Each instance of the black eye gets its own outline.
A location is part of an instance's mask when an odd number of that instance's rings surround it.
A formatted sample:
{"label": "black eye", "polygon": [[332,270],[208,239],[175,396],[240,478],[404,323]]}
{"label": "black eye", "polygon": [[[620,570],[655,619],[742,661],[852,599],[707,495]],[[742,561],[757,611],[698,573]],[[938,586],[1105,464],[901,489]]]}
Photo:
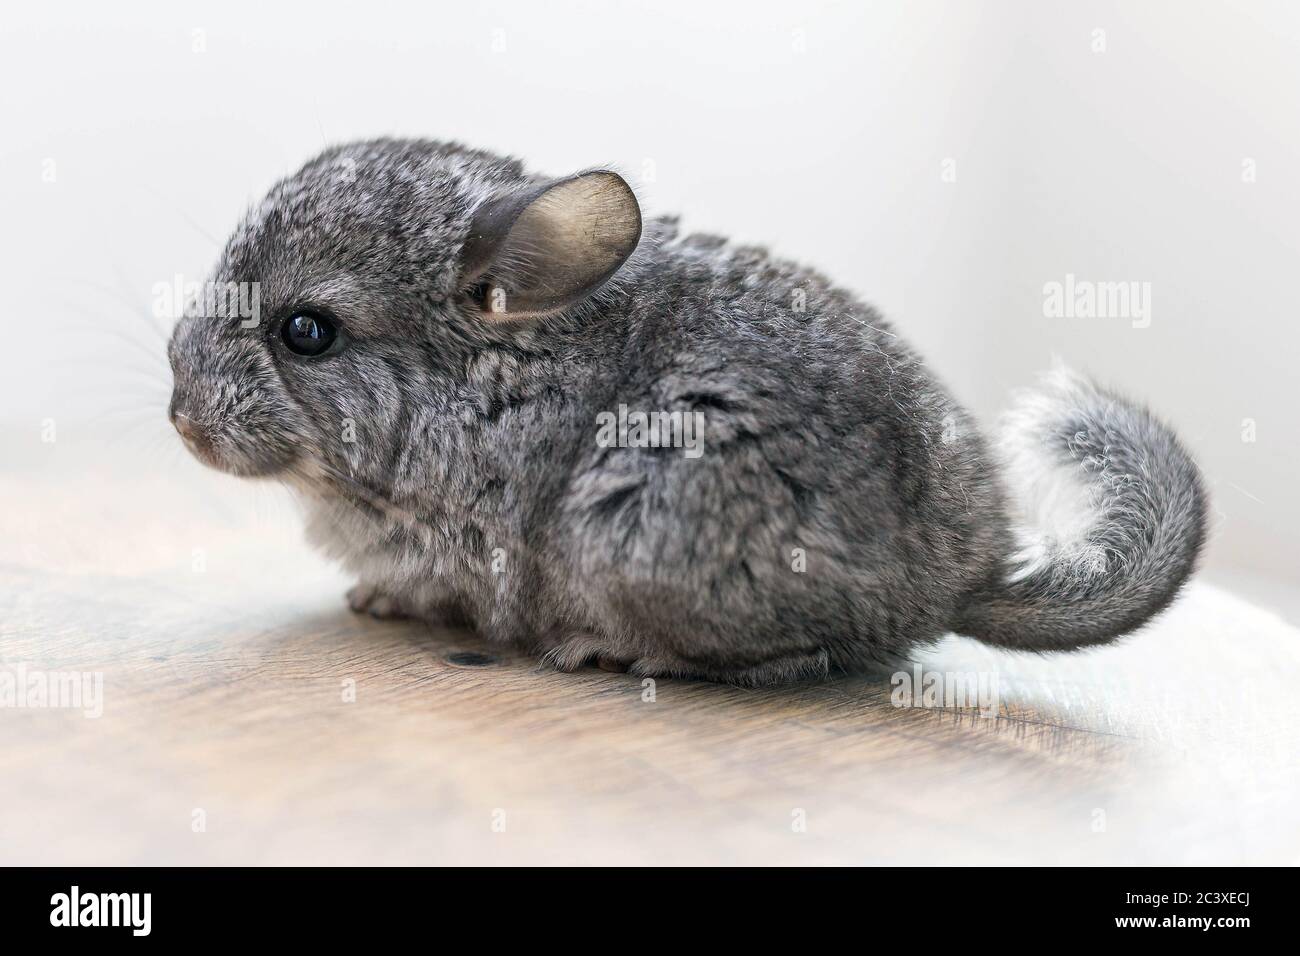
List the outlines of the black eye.
{"label": "black eye", "polygon": [[286,346],[294,353],[305,356],[316,356],[325,352],[334,342],[337,336],[335,326],[328,318],[312,313],[298,313],[290,317],[284,322],[281,332],[281,336]]}

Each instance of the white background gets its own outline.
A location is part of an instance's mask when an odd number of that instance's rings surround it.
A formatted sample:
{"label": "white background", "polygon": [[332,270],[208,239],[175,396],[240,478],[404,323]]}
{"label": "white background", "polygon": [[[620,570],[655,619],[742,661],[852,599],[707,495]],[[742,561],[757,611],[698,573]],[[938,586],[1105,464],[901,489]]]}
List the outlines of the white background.
{"label": "white background", "polygon": [[[523,157],[533,168],[556,174],[608,162],[638,180],[649,212],[682,212],[685,228],[722,232],[810,263],[880,307],[985,422],[1056,355],[1147,401],[1175,424],[1204,464],[1216,509],[1209,573],[1293,582],[1299,527],[1295,363],[1300,352],[1295,285],[1300,226],[1300,5],[1183,3],[669,3],[649,3],[305,3],[282,9],[267,3],[9,5],[0,28],[0,261],[3,290],[0,420],[18,440],[38,441],[42,421],[58,421],[60,440],[165,430],[161,331],[150,317],[152,286],[180,274],[200,280],[245,205],[328,142],[385,134],[452,138]],[[1153,320],[1045,318],[1042,287],[1070,273],[1084,280],[1151,282]],[[142,467],[169,467],[182,480],[197,466],[178,455],[141,456]],[[1245,419],[1254,420],[1256,441],[1242,441]],[[955,162],[955,182],[941,177],[946,159]]]}

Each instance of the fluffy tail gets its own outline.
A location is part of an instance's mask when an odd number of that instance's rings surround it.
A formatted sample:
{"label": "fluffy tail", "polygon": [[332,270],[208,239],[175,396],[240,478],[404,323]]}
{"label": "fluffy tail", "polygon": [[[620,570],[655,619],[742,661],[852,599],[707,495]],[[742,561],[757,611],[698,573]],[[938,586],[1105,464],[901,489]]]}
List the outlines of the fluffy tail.
{"label": "fluffy tail", "polygon": [[1013,528],[1020,551],[1010,557],[1002,577],[976,591],[953,630],[996,645],[1040,651],[1065,650],[1106,642],[1136,628],[1166,607],[1193,569],[1205,536],[1206,497],[1198,468],[1171,431],[1143,409],[1060,367],[1048,376],[1042,389],[1025,395],[1007,417],[1002,434],[1002,450],[1012,514],[1023,525]]}

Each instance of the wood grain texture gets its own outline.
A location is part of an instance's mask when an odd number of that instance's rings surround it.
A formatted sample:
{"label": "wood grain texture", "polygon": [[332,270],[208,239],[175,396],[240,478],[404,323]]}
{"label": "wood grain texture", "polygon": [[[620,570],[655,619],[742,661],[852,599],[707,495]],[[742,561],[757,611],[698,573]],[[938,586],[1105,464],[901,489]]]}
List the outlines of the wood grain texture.
{"label": "wood grain texture", "polygon": [[759,691],[660,679],[650,702],[640,679],[593,669],[564,675],[463,632],[358,617],[345,609],[346,580],[303,546],[292,504],[273,489],[209,475],[161,444],[149,452],[74,432],[46,446],[35,433],[10,436],[0,493],[0,667],[103,673],[105,705],[98,720],[69,709],[0,708],[0,863],[638,863],[1295,862],[1300,856],[1298,633],[1274,615],[1199,583],[1156,626],[1116,647],[1057,657],[1014,655],[953,637],[923,657],[927,670],[996,673],[1002,702],[995,718],[964,710],[894,707],[888,674]]}

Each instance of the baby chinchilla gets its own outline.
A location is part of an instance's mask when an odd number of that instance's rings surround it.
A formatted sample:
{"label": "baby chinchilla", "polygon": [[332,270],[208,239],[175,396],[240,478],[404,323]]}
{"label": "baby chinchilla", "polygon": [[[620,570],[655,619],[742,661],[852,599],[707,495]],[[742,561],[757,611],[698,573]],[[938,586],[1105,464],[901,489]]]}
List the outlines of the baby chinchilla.
{"label": "baby chinchilla", "polygon": [[356,611],[471,623],[488,639],[526,646],[564,670],[592,662],[642,675],[688,675],[746,684],[771,683],[896,660],[951,630],[1010,648],[1059,651],[1107,642],[1164,609],[1193,568],[1204,536],[1205,497],[1197,468],[1171,432],[1143,409],[1063,369],[1018,404],[996,449],[878,314],[813,271],[709,235],[679,236],[673,219],[642,220],[636,196],[619,175],[600,169],[557,179],[528,174],[519,162],[450,143],[378,139],[330,149],[273,188],[228,240],[212,283],[254,283],[257,323],[192,306],[169,343],[175,383],[170,415],[190,448],[203,462],[236,475],[276,477],[302,493],[311,540],[358,576],[348,600]]}

